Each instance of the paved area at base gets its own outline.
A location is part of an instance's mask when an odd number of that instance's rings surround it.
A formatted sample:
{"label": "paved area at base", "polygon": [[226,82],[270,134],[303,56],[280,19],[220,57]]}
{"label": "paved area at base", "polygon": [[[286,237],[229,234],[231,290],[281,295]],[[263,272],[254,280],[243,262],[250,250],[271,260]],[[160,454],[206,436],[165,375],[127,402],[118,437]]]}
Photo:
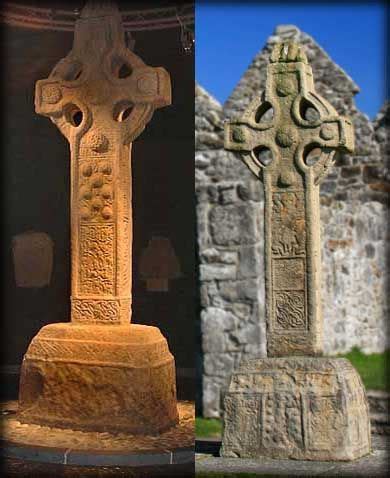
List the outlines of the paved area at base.
{"label": "paved area at base", "polygon": [[149,478],[153,477],[164,478],[194,478],[194,464],[145,467],[139,467],[135,468],[129,467],[105,466],[97,467],[75,466],[55,464],[39,463],[26,461],[13,458],[7,458],[2,461],[2,466],[0,470],[0,476],[8,478]]}
{"label": "paved area at base", "polygon": [[200,439],[196,441],[195,467],[197,476],[201,476],[207,473],[220,473],[227,478],[225,474],[252,473],[258,476],[302,476],[357,477],[380,477],[389,476],[390,470],[389,455],[390,437],[383,435],[373,435],[372,439],[373,451],[369,456],[350,462],[316,462],[292,460],[258,459],[223,458],[219,457],[220,440]]}
{"label": "paved area at base", "polygon": [[66,465],[103,467],[101,466],[132,467],[149,467],[190,464],[194,462],[194,402],[180,401],[178,405],[180,419],[178,425],[156,436],[129,435],[122,433],[114,434],[106,432],[96,432],[65,429],[21,423],[17,419],[17,402],[8,402],[0,404],[2,432],[0,442],[0,453],[2,457],[11,458],[23,461]]}

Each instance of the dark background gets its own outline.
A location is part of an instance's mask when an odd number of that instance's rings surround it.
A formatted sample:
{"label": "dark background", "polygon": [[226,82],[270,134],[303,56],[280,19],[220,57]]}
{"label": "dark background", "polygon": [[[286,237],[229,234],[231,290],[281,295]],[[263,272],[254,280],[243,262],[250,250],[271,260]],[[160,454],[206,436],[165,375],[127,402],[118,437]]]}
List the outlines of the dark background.
{"label": "dark background", "polygon": [[[3,254],[2,365],[3,379],[5,372],[17,369],[31,340],[43,325],[70,320],[70,225],[69,217],[70,195],[70,156],[68,143],[49,119],[36,114],[34,110],[34,86],[36,81],[47,77],[56,63],[68,53],[72,47],[73,33],[8,27],[3,24],[1,34],[2,64],[2,193],[3,211],[2,224]],[[167,338],[178,368],[178,393],[192,399],[194,360],[194,331],[195,315],[194,298],[195,218],[194,195],[194,54],[183,54],[180,39],[180,28],[134,32],[135,45],[134,52],[150,66],[162,66],[171,74],[172,90],[172,105],[158,110],[145,130],[133,145],[132,163],[133,169],[133,322],[158,326]],[[46,232],[54,241],[54,263],[50,285],[40,288],[16,287],[11,245],[13,236],[29,230]],[[169,292],[147,292],[145,282],[139,278],[138,263],[141,252],[154,234],[170,238],[180,264],[182,277],[169,281]],[[54,2],[61,8],[83,7],[83,2]],[[129,9],[129,2],[118,2],[121,9]],[[28,2],[40,6],[47,6],[37,2]]]}

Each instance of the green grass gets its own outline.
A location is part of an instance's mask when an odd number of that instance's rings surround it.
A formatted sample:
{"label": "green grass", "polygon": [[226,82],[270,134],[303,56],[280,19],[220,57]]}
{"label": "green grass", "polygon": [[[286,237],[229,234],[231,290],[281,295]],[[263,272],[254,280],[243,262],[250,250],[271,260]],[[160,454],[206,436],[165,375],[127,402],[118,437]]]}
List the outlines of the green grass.
{"label": "green grass", "polygon": [[207,437],[220,436],[222,429],[222,424],[220,419],[207,418],[203,418],[197,417],[195,423],[195,428],[196,436]]}
{"label": "green grass", "polygon": [[[379,354],[364,354],[357,348],[353,348],[349,353],[340,355],[337,357],[344,357],[349,360],[359,373],[367,390],[375,390],[390,391],[390,381],[388,377],[390,358],[390,350]],[[220,436],[222,429],[222,424],[220,419],[209,419],[196,417],[196,436],[201,437],[209,437]],[[253,476],[249,474],[228,475],[218,474],[200,474],[195,476],[214,477],[230,477],[234,476],[242,478]]]}
{"label": "green grass", "polygon": [[359,373],[366,388],[366,389],[377,390],[390,391],[390,382],[388,376],[390,360],[390,350],[385,351],[384,353],[366,354],[362,353],[358,348],[353,348],[350,352],[339,356],[347,358],[349,360]]}

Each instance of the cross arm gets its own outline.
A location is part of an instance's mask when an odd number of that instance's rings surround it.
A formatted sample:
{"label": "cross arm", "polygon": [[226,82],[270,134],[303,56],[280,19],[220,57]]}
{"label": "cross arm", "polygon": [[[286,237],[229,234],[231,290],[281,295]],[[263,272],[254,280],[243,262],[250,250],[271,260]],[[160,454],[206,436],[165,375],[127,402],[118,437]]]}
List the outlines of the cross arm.
{"label": "cross arm", "polygon": [[[313,170],[314,178],[317,185],[325,176],[333,162],[333,158],[336,151],[353,152],[354,148],[354,140],[353,127],[351,121],[347,118],[339,116],[322,118],[319,125],[311,128],[307,128],[302,131],[302,140],[295,153],[295,160],[298,168],[304,172],[308,172],[311,168]],[[320,149],[321,153],[317,161],[310,165],[307,160],[311,151],[315,149]]]}
{"label": "cross arm", "polygon": [[261,174],[261,170],[268,166],[262,163],[259,158],[260,153],[265,150],[271,151],[273,160],[278,157],[278,151],[273,141],[274,129],[272,124],[264,127],[259,125],[255,126],[243,121],[236,120],[225,123],[224,132],[224,146],[227,150],[240,153],[243,161],[256,176],[260,178]]}

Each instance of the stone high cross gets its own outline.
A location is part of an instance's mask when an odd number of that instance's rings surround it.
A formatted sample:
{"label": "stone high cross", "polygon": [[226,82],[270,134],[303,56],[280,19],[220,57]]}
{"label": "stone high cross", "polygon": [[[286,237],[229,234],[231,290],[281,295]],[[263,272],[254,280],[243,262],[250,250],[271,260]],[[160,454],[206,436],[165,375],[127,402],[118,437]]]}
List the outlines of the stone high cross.
{"label": "stone high cross", "polygon": [[90,2],[83,10],[80,18],[76,23],[73,50],[57,64],[48,78],[37,82],[36,89],[36,112],[49,117],[70,143],[71,165],[72,310],[71,317],[73,322],[121,324],[129,323],[131,310],[131,254],[132,232],[131,199],[131,143],[144,129],[155,109],[171,103],[170,77],[164,69],[149,67],[125,46],[123,29],[119,12],[110,2]]}
{"label": "stone high cross", "polygon": [[36,111],[50,118],[70,142],[71,154],[71,265],[72,297],[71,322],[47,324],[33,338],[23,359],[19,391],[18,420],[24,423],[83,430],[123,432],[135,434],[157,434],[178,424],[174,359],[165,339],[157,327],[130,323],[131,303],[131,251],[132,235],[130,154],[132,141],[142,132],[156,108],[170,104],[170,79],[165,69],[148,67],[133,53],[126,48],[119,11],[109,2],[89,2],[76,22],[73,50],[54,69],[48,79],[39,81],[36,86]]}
{"label": "stone high cross", "polygon": [[[241,120],[226,125],[225,148],[240,152],[245,163],[264,182],[265,196],[265,262],[266,284],[267,338],[268,358],[244,357],[232,375],[224,400],[224,422],[221,455],[228,457],[267,457],[283,459],[288,458],[310,460],[353,460],[370,452],[370,425],[367,400],[359,374],[346,359],[318,357],[322,352],[322,325],[320,295],[319,183],[332,163],[335,150],[353,150],[353,132],[351,123],[342,117],[322,98],[314,90],[312,71],[303,52],[297,44],[276,44],[271,55],[264,96],[252,102]],[[268,112],[273,109],[273,119]]]}
{"label": "stone high cross", "polygon": [[[352,151],[354,143],[352,125],[348,119],[340,117],[332,106],[315,92],[312,71],[305,55],[299,46],[293,43],[275,45],[267,70],[266,88],[262,97],[254,99],[241,119],[227,123],[225,127],[225,148],[239,153],[249,168],[264,184],[265,196],[265,248],[267,343],[268,356],[309,355],[320,355],[322,351],[322,323],[320,297],[320,255],[319,184],[331,165],[336,150]],[[313,156],[320,150],[318,157]]]}

